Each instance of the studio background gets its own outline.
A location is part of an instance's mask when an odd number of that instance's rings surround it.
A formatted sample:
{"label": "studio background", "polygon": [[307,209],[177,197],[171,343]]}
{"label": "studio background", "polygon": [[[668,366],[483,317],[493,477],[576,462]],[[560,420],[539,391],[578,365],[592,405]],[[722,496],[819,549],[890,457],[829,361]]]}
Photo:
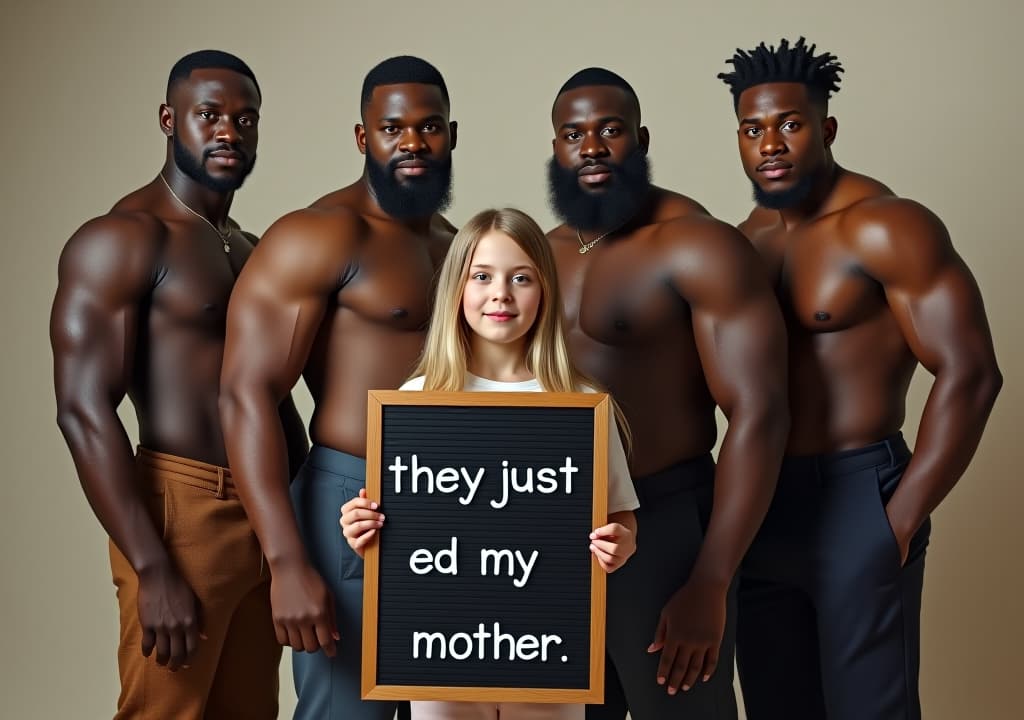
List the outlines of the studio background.
{"label": "studio background", "polygon": [[[457,226],[484,206],[516,205],[549,227],[555,223],[546,203],[544,164],[550,153],[549,107],[560,84],[582,66],[602,65],[621,73],[636,88],[650,133],[654,182],[692,196],[725,221],[739,222],[751,208],[750,188],[738,161],[731,97],[716,75],[735,48],[802,35],[838,56],[848,71],[830,109],[840,123],[834,154],[841,165],[879,178],[899,194],[922,202],[942,217],[982,289],[1006,383],[976,458],[956,490],[935,515],[925,583],[921,685],[925,717],[935,720],[1015,719],[1024,631],[1019,530],[1023,510],[1020,383],[1024,346],[1019,309],[1022,266],[1019,177],[1024,150],[1018,49],[1024,11],[1016,0],[937,3],[924,0],[794,0],[780,6],[747,0],[654,2],[424,2],[351,3],[305,0],[274,2],[4,0],[0,36],[0,179],[3,407],[0,420],[4,477],[0,483],[0,616],[3,626],[0,716],[12,718],[103,718],[112,715],[118,688],[116,669],[117,614],[104,534],[86,502],[57,428],[47,327],[60,248],[77,227],[156,175],[165,153],[156,118],[170,67],[182,54],[209,46],[234,52],[250,63],[264,91],[258,166],[236,199],[231,213],[245,228],[261,234],[275,218],[357,178],[363,164],[352,139],[362,76],[378,61],[394,54],[416,53],[436,64],[447,80],[459,129],[451,219]],[[914,382],[905,432],[912,443],[931,376],[919,370]],[[294,702],[287,651],[282,666],[282,717],[289,717]],[[296,397],[307,420],[312,407],[303,387]],[[132,412],[126,402],[121,413],[134,438]]]}

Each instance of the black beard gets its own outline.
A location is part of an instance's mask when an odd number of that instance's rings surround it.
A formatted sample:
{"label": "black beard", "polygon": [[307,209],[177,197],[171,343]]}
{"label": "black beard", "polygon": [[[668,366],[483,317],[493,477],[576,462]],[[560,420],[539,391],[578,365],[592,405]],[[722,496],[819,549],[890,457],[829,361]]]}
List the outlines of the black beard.
{"label": "black beard", "polygon": [[811,174],[800,178],[790,189],[775,191],[767,191],[755,182],[752,182],[754,200],[759,206],[772,210],[781,210],[796,207],[805,201],[813,189],[815,179]]}
{"label": "black beard", "polygon": [[[394,158],[385,165],[378,164],[367,152],[365,163],[365,174],[381,209],[394,218],[400,220],[424,218],[447,209],[452,201],[452,164],[450,154],[444,161],[410,155]],[[428,171],[422,176],[406,178],[404,182],[398,181],[395,174],[399,162],[419,159],[428,165]]]}
{"label": "black beard", "polygon": [[[255,153],[250,159],[243,151],[225,144],[204,150],[202,161],[194,156],[179,140],[176,134],[172,136],[174,163],[181,171],[193,180],[205,187],[219,193],[225,193],[233,191],[241,187],[247,177],[253,170],[256,159]],[[205,167],[205,161],[210,157],[211,153],[219,150],[230,150],[238,153],[242,156],[243,170],[240,175],[217,178],[210,175]]]}
{"label": "black beard", "polygon": [[621,164],[602,162],[611,172],[610,184],[603,192],[589,193],[580,187],[577,170],[563,168],[553,156],[548,163],[549,198],[555,214],[570,226],[583,230],[606,230],[622,226],[634,216],[643,203],[650,189],[650,164],[645,152],[638,147],[626,157]]}

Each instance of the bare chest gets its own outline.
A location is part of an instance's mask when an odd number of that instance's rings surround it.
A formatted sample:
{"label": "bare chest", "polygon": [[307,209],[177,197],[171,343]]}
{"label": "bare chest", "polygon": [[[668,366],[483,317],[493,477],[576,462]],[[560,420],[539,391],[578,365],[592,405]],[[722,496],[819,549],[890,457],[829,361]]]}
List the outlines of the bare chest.
{"label": "bare chest", "polygon": [[223,336],[228,302],[238,274],[251,251],[247,243],[235,242],[230,254],[224,252],[220,242],[212,242],[208,245],[182,242],[170,245],[166,253],[156,281],[151,310],[152,321],[172,324],[180,328],[190,328]]}
{"label": "bare chest", "polygon": [[887,307],[882,286],[868,274],[854,251],[841,242],[820,234],[803,233],[790,237],[779,251],[779,287],[780,299],[787,315],[799,325],[813,332],[832,332],[846,329],[862,323],[875,316]]}
{"label": "bare chest", "polygon": [[424,247],[390,246],[382,245],[366,249],[348,269],[338,296],[338,304],[359,314],[363,319],[401,330],[423,330],[429,322],[434,296],[436,272],[441,260]]}
{"label": "bare chest", "polygon": [[680,316],[686,313],[686,306],[672,287],[667,272],[655,257],[636,252],[622,244],[596,249],[585,255],[568,251],[559,254],[559,277],[569,328],[601,343],[612,345],[621,345],[647,342],[662,335],[671,328],[678,329]]}

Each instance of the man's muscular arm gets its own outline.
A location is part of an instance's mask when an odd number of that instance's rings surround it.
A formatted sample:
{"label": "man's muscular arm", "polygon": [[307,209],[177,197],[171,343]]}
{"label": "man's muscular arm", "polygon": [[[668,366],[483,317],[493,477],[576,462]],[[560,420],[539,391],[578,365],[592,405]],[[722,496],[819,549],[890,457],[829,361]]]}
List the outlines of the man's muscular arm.
{"label": "man's muscular arm", "polygon": [[908,200],[888,198],[866,202],[850,210],[841,229],[844,236],[852,238],[868,273],[882,283],[891,309],[913,354],[935,378],[923,412],[912,459],[886,509],[905,563],[912,536],[953,487],[967,467],[976,450],[989,415],[1002,384],[980,292],[970,272],[955,250],[941,221],[923,206]]}
{"label": "man's muscular arm", "polygon": [[238,279],[228,307],[226,346],[221,381],[220,408],[227,452],[239,494],[271,568],[271,601],[278,642],[309,653],[322,649],[332,657],[338,637],[332,598],[322,579],[310,565],[294,517],[288,489],[289,470],[287,444],[278,409],[302,373],[332,294],[338,289],[347,258],[346,242],[355,236],[354,219],[306,209],[292,214],[274,223],[257,246]]}
{"label": "man's muscular arm", "polygon": [[[289,465],[289,475],[293,480],[298,473],[309,452],[309,443],[304,422],[294,402],[293,398],[290,393],[279,407],[279,415],[285,436]],[[241,231],[254,247],[258,244],[260,238],[249,232]],[[232,220],[233,225],[238,226]]]}
{"label": "man's muscular arm", "polygon": [[787,354],[783,319],[756,252],[735,229],[708,218],[686,221],[676,231],[688,239],[675,254],[673,273],[676,287],[691,308],[696,343],[709,389],[729,422],[717,462],[713,508],[706,537],[687,583],[677,591],[663,609],[652,650],[662,649],[657,682],[667,684],[669,693],[692,687],[699,678],[708,679],[716,668],[725,625],[727,590],[741,561],[763,519],[772,498],[789,428],[787,397]]}
{"label": "man's muscular arm", "polygon": [[50,329],[59,426],[70,449],[81,484],[97,518],[139,577],[138,616],[143,631],[141,652],[148,657],[155,648],[157,662],[175,671],[193,655],[198,647],[199,626],[197,600],[169,558],[136,483],[134,455],[128,436],[117,415],[117,408],[127,393],[133,368],[141,309],[156,283],[158,259],[165,229],[154,219],[139,215],[110,215],[87,223],[67,243],[59,261],[58,286],[51,314]]}

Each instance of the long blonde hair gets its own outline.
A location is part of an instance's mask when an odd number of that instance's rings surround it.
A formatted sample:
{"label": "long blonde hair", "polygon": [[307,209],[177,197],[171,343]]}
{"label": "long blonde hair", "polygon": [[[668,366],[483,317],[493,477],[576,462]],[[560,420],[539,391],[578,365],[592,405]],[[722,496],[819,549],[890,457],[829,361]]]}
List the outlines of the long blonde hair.
{"label": "long blonde hair", "polygon": [[[562,311],[562,304],[553,252],[542,230],[530,216],[514,208],[484,210],[473,216],[456,234],[440,271],[432,317],[423,352],[412,377],[424,376],[423,390],[463,391],[470,352],[470,329],[462,310],[463,295],[474,251],[482,238],[492,230],[510,237],[527,255],[536,268],[541,289],[541,300],[534,326],[529,330],[525,353],[525,365],[536,377],[543,390],[553,392],[576,392],[587,386],[599,391],[601,386],[578,370],[571,360],[566,344]],[[612,400],[613,408],[627,451],[631,443],[628,426],[617,404]]]}

